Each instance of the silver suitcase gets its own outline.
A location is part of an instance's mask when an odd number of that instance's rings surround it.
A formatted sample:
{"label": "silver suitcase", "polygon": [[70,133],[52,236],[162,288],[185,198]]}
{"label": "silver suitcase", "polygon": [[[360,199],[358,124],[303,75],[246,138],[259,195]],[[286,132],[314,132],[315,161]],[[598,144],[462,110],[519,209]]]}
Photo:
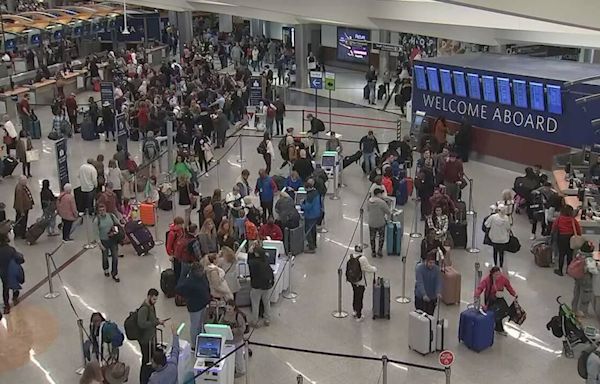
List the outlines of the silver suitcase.
{"label": "silver suitcase", "polygon": [[443,350],[447,345],[447,331],[448,323],[446,319],[439,319],[439,309],[437,318],[418,310],[409,313],[409,348],[423,355]]}

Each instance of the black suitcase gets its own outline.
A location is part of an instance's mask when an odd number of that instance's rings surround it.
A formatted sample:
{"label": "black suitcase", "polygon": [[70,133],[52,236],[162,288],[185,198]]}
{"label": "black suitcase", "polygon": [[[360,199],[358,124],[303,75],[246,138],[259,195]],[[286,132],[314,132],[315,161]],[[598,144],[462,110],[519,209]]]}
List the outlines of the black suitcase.
{"label": "black suitcase", "polygon": [[377,94],[377,99],[381,101],[386,93],[386,88],[384,84],[382,84],[378,87]]}
{"label": "black suitcase", "polygon": [[398,95],[395,95],[394,100],[395,105],[398,106],[398,107],[402,105],[402,98],[400,94],[396,94]]}
{"label": "black suitcase", "polygon": [[81,187],[76,187],[73,191],[75,201],[78,212],[83,213],[85,213],[85,206],[86,206],[85,202],[85,198],[83,192],[81,191]]}
{"label": "black suitcase", "polygon": [[284,247],[287,253],[295,256],[304,252],[304,240],[305,236],[304,223],[301,219],[300,225],[296,228],[293,229],[285,228],[284,235]]}
{"label": "black suitcase", "polygon": [[373,286],[373,319],[390,319],[390,307],[391,297],[390,284],[389,280],[379,277],[375,279]]}
{"label": "black suitcase", "polygon": [[151,232],[139,221],[132,221],[125,224],[125,232],[132,246],[138,255],[139,256],[147,254],[151,250],[153,249],[155,244]]}
{"label": "black suitcase", "polygon": [[170,268],[165,270],[161,273],[160,282],[160,288],[167,298],[171,298],[175,296],[175,290],[177,282],[175,273],[173,269]]}
{"label": "black suitcase", "polygon": [[455,222],[449,224],[449,231],[453,242],[454,248],[467,248],[467,221],[464,222]]}
{"label": "black suitcase", "polygon": [[81,131],[81,136],[83,140],[90,141],[95,140],[99,138],[97,133],[95,131],[91,121],[88,117],[82,123],[80,133]]}
{"label": "black suitcase", "polygon": [[35,223],[28,227],[26,233],[26,240],[29,245],[33,245],[39,238],[44,232],[48,226],[50,220],[47,218],[41,218]]}
{"label": "black suitcase", "polygon": [[369,100],[370,93],[369,84],[366,84],[363,90],[363,97],[365,100]]}
{"label": "black suitcase", "polygon": [[346,156],[343,159],[342,168],[343,166],[343,170],[351,164],[359,161],[362,156],[362,152],[360,150],[353,154],[354,155]]}
{"label": "black suitcase", "polygon": [[18,164],[18,160],[12,157],[8,156],[3,161],[3,165],[2,176],[5,177],[12,175],[15,169]]}
{"label": "black suitcase", "polygon": [[467,220],[467,213],[466,215],[467,210],[466,203],[463,201],[458,200],[455,204],[457,209],[457,211],[455,214],[455,220],[459,222],[466,222]]}

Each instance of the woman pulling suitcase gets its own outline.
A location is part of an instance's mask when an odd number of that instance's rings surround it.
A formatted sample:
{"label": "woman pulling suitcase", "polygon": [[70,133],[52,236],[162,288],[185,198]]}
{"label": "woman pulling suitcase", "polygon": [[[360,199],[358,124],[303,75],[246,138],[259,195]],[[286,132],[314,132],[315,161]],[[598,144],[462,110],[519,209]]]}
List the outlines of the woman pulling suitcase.
{"label": "woman pulling suitcase", "polygon": [[506,336],[507,334],[504,329],[503,324],[503,319],[509,315],[509,307],[503,296],[504,288],[517,300],[518,296],[507,277],[502,273],[500,268],[494,265],[490,270],[488,275],[481,280],[475,291],[474,296],[476,302],[479,301],[481,294],[484,293],[484,304],[483,308],[487,310],[495,310],[495,331],[500,334]]}

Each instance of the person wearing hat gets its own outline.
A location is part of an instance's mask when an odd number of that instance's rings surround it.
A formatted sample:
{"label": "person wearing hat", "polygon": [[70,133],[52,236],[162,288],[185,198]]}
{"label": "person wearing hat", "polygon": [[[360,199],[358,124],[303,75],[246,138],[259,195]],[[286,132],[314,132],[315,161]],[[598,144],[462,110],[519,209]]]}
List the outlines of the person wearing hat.
{"label": "person wearing hat", "polygon": [[113,141],[116,141],[114,121],[115,117],[114,113],[108,101],[105,101],[102,106],[102,117],[103,121],[104,129],[106,133],[105,140],[107,143],[109,140],[109,133],[112,133]]}
{"label": "person wearing hat", "polygon": [[584,273],[582,278],[574,278],[574,286],[572,303],[571,307],[578,317],[589,317],[590,315],[588,310],[593,294],[593,287],[592,283],[593,275],[597,275],[599,271],[596,262],[593,257],[594,247],[593,243],[587,240],[578,251],[576,258],[584,258]]}

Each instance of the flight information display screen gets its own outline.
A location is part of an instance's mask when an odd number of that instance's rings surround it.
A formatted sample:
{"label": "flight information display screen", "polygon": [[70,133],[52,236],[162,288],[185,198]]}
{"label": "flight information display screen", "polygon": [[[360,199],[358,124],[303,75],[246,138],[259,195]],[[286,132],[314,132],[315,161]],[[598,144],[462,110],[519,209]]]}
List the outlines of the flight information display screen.
{"label": "flight information display screen", "polygon": [[450,71],[445,69],[440,69],[440,74],[442,90],[443,93],[446,94],[452,95],[453,94],[452,83],[452,79]]}
{"label": "flight information display screen", "polygon": [[460,71],[453,71],[454,82],[455,92],[457,96],[459,96],[466,97],[467,95],[464,73]]}
{"label": "flight information display screen", "polygon": [[488,102],[496,102],[496,96],[494,80],[493,76],[482,75],[483,90],[484,100]]}
{"label": "flight information display screen", "polygon": [[427,90],[427,84],[425,72],[425,68],[423,66],[419,65],[415,65],[414,68],[416,83],[417,88],[423,90]]}
{"label": "flight information display screen", "polygon": [[511,95],[510,82],[508,78],[497,78],[498,90],[498,99],[501,104],[507,105],[511,105],[512,103],[511,98],[512,100]]}
{"label": "flight information display screen", "polygon": [[523,108],[528,108],[527,95],[527,91],[526,82],[522,80],[513,80],[513,84],[514,102],[515,106]]}
{"label": "flight information display screen", "polygon": [[560,86],[553,85],[547,84],[547,91],[548,111],[552,113],[558,114],[562,114],[562,99],[561,90]]}
{"label": "flight information display screen", "polygon": [[468,73],[467,76],[468,81],[469,97],[471,98],[480,100],[481,98],[481,89],[479,80],[479,76],[476,74]]}
{"label": "flight information display screen", "polygon": [[538,111],[545,111],[544,94],[544,89],[543,84],[535,82],[531,82],[529,83],[531,103],[531,108]]}
{"label": "flight information display screen", "polygon": [[427,67],[427,75],[429,86],[429,90],[432,91],[436,92],[440,92],[440,89],[439,80],[437,68],[429,67]]}

